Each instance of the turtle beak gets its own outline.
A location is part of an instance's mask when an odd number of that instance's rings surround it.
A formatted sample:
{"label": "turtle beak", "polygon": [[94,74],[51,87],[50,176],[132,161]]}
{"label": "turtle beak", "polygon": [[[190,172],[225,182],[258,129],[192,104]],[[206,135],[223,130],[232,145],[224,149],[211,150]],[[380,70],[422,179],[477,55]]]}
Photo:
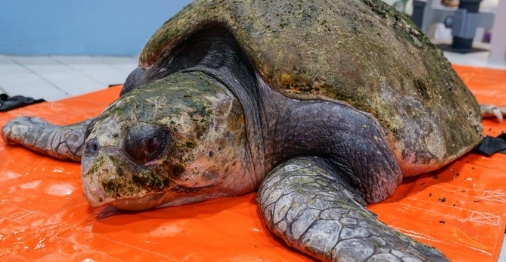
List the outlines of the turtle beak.
{"label": "turtle beak", "polygon": [[115,199],[106,197],[105,191],[102,187],[97,185],[91,181],[87,181],[91,179],[83,177],[82,179],[83,185],[87,185],[83,187],[83,195],[91,206],[94,207],[99,207],[99,206],[107,204],[114,201],[114,200]]}
{"label": "turtle beak", "polygon": [[83,194],[92,207],[96,207],[104,205],[110,205],[122,210],[136,211],[154,208],[159,205],[160,200],[164,194],[161,188],[153,188],[153,186],[138,182],[145,180],[149,182],[162,180],[155,180],[156,175],[149,176],[143,180],[143,171],[149,173],[149,169],[144,169],[133,163],[119,149],[110,147],[102,147],[98,144],[94,145],[94,141],[91,141],[91,151],[99,150],[96,152],[89,152],[83,155],[81,168],[82,168],[81,174]]}
{"label": "turtle beak", "polygon": [[138,198],[130,198],[116,199],[108,204],[120,210],[133,211],[139,211],[151,209],[158,207],[161,199],[164,194],[162,193],[158,193],[156,194],[151,194]]}
{"label": "turtle beak", "polygon": [[82,183],[86,185],[83,189],[83,195],[87,200],[91,207],[97,207],[105,205],[109,205],[118,209],[128,211],[138,211],[151,209],[156,207],[160,205],[160,201],[165,193],[154,193],[145,195],[141,197],[132,197],[114,198],[108,197],[102,186],[98,185],[92,181],[90,181],[89,177],[84,177]]}

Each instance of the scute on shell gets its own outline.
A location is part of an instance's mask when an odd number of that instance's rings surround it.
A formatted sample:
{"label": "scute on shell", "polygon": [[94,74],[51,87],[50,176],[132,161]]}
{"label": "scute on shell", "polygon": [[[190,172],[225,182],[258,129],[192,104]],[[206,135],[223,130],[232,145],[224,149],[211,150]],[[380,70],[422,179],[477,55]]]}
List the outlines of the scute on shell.
{"label": "scute on shell", "polygon": [[299,99],[320,99],[345,102],[372,115],[379,120],[405,175],[414,175],[438,168],[468,151],[482,139],[482,131],[480,110],[474,97],[455,73],[440,51],[405,17],[379,0],[294,0],[290,1],[278,0],[265,1],[261,0],[196,0],[168,21],[152,36],[140,56],[140,66],[146,68],[186,39],[190,35],[209,26],[221,26],[230,31],[266,83],[286,96]]}

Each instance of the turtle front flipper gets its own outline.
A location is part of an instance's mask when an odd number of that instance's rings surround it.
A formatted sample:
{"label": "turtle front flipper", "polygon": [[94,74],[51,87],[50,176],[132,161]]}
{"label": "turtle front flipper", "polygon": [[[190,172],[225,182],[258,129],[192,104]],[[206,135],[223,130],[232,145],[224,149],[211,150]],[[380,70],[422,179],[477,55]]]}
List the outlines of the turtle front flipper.
{"label": "turtle front flipper", "polygon": [[270,230],[283,239],[290,246],[316,258],[327,261],[447,261],[444,255],[434,248],[430,247],[392,229],[377,219],[375,214],[367,210],[358,190],[354,189],[323,159],[316,157],[298,157],[285,162],[272,171],[262,184],[259,190],[257,200],[264,220]]}
{"label": "turtle front flipper", "polygon": [[2,136],[7,145],[20,145],[37,152],[48,155],[52,157],[64,160],[80,161],[86,137],[86,132],[93,119],[89,119],[79,123],[71,125],[61,126],[52,124],[41,118],[35,117],[22,116],[13,119],[6,123],[2,130]]}

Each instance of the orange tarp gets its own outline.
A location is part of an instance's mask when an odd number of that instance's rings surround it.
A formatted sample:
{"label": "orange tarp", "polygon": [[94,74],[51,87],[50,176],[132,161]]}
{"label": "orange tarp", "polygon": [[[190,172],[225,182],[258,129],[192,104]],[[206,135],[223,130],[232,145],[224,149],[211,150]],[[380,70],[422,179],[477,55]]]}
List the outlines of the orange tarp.
{"label": "orange tarp", "polygon": [[[288,248],[280,241],[272,236],[260,220],[253,193],[241,197],[221,199],[195,204],[136,213],[119,212],[110,207],[90,208],[82,195],[79,164],[59,161],[16,147],[7,147],[0,139],[0,261],[114,261],[307,261],[312,260]],[[496,261],[498,256],[504,234],[506,213],[506,156],[497,154],[489,158],[470,153],[442,170],[405,181],[391,198],[379,204],[368,206],[384,222],[406,234],[438,248],[454,261]],[[118,96],[120,88],[117,87],[56,102],[39,104],[0,114],[0,126],[11,118],[21,115],[37,115],[58,124],[68,124],[96,115]],[[472,89],[480,102],[501,105],[506,101],[506,71],[454,66],[458,73]],[[506,124],[500,125],[491,120],[484,120],[486,133],[495,136],[506,130]]]}

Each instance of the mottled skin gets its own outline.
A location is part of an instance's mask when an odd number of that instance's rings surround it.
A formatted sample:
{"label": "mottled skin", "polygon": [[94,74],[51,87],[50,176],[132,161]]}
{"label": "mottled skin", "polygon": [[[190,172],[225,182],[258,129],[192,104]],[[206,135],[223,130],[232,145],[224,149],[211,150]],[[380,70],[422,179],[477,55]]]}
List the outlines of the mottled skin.
{"label": "mottled skin", "polygon": [[439,168],[468,151],[481,140],[480,109],[472,95],[434,46],[398,13],[375,0],[311,1],[266,1],[200,0],[189,6],[163,25],[146,46],[140,57],[140,66],[130,74],[118,99],[96,118],[71,126],[55,126],[38,118],[24,117],[13,119],[3,127],[3,138],[9,145],[19,144],[61,159],[82,160],[83,193],[92,206],[111,205],[124,210],[139,210],[190,203],[218,197],[238,195],[258,190],[258,202],[265,224],[289,245],[317,259],[339,261],[446,261],[444,255],[432,248],[390,229],[365,208],[366,203],[382,201],[393,193],[403,177]]}
{"label": "mottled skin", "polygon": [[[250,153],[247,149],[244,125],[244,115],[239,103],[227,88],[200,72],[189,72],[184,74],[176,73],[125,94],[101,114],[94,123],[94,127],[88,137],[82,160],[82,175],[84,195],[93,207],[108,203],[120,209],[139,210],[163,206],[184,204],[224,196],[233,196],[253,191],[258,185],[258,180],[252,166]],[[247,174],[243,180],[229,179],[239,173]]]}

